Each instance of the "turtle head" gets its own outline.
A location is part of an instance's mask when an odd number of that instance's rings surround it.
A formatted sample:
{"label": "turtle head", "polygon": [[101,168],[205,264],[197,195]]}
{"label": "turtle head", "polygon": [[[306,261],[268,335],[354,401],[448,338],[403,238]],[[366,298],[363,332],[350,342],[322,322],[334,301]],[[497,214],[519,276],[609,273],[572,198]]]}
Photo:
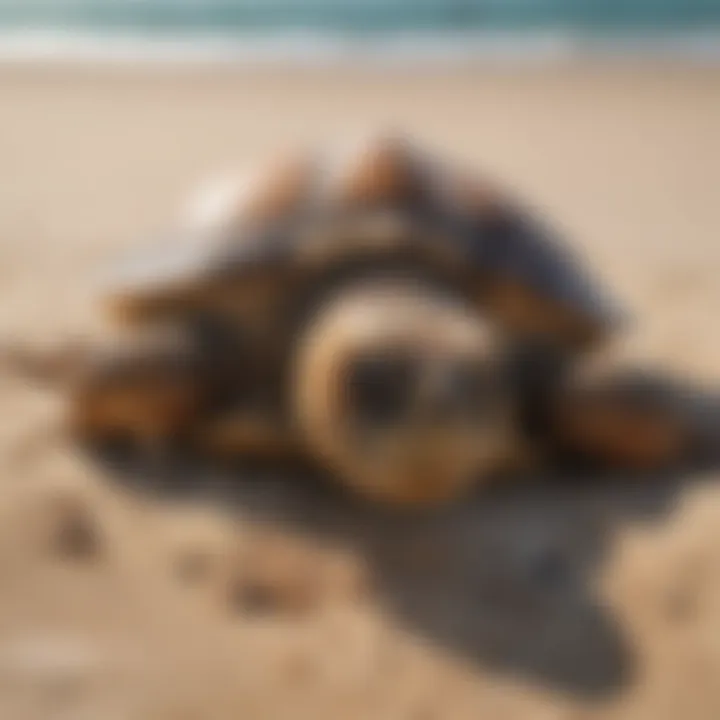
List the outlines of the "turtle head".
{"label": "turtle head", "polygon": [[323,458],[351,487],[372,499],[403,504],[431,504],[455,496],[482,475],[493,470],[506,450],[510,431],[510,402],[502,383],[501,352],[488,328],[461,304],[440,291],[404,282],[368,283],[341,293],[318,312],[300,342],[294,377],[295,410],[300,429],[315,454]]}

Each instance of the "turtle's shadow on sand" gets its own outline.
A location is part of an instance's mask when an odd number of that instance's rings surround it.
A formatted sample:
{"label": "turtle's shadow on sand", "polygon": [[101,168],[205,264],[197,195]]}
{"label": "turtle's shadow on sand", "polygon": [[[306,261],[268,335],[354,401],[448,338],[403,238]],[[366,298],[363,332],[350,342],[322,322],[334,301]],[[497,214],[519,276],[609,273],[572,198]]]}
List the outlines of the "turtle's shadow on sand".
{"label": "turtle's shadow on sand", "polygon": [[[357,549],[369,563],[375,594],[403,627],[489,671],[519,676],[580,697],[599,698],[613,695],[634,680],[634,649],[610,607],[603,603],[596,586],[617,529],[625,523],[662,520],[671,512],[682,489],[702,475],[693,467],[661,477],[592,477],[566,471],[542,477],[526,478],[481,492],[450,507],[425,513],[405,514],[369,508],[350,500],[324,482],[296,474],[260,472],[213,473],[186,464],[168,477],[154,477],[149,487],[147,474],[127,466],[115,475],[125,483],[192,501],[210,500],[226,510],[287,526]],[[709,462],[711,469],[720,467],[719,462]]]}

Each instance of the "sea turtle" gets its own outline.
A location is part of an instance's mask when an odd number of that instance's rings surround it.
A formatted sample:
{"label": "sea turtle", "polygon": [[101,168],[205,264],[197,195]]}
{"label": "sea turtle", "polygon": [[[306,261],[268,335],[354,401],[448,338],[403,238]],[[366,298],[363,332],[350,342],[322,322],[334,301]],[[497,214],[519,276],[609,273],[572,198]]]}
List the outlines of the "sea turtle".
{"label": "sea turtle", "polygon": [[202,196],[159,254],[141,253],[103,292],[103,306],[122,333],[119,343],[75,363],[71,424],[84,437],[100,441],[122,436],[154,451],[180,443],[217,457],[261,455],[309,460],[332,471],[345,485],[371,500],[402,504],[430,504],[457,495],[479,479],[554,451],[642,469],[665,465],[686,454],[691,439],[687,425],[668,407],[615,383],[580,381],[567,367],[611,337],[623,315],[538,215],[482,179],[442,162],[401,137],[381,135],[338,151],[296,153],[239,183],[216,187]]}

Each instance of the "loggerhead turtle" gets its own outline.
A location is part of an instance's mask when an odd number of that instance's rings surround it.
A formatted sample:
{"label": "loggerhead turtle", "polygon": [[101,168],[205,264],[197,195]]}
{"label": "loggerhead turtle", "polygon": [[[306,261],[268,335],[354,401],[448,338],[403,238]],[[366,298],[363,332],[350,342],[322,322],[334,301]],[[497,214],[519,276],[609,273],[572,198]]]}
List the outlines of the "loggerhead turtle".
{"label": "loggerhead turtle", "polygon": [[340,151],[299,153],[282,159],[245,181],[206,192],[161,253],[136,257],[105,290],[101,302],[113,324],[123,329],[118,343],[74,363],[70,424],[79,435],[95,442],[122,438],[155,450],[183,443],[213,457],[271,456],[307,459],[332,471],[345,485],[371,500],[401,504],[431,504],[457,495],[481,479],[509,467],[563,454],[614,466],[646,469],[665,466],[687,456],[695,440],[691,427],[673,405],[613,379],[586,379],[571,370],[580,358],[610,339],[623,315],[535,213],[474,175],[439,161],[401,137],[379,136]]}

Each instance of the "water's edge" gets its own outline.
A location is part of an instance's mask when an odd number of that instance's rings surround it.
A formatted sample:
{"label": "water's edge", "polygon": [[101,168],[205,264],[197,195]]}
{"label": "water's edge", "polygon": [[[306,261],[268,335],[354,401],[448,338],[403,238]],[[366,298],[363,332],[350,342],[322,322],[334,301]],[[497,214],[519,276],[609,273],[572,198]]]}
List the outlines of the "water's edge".
{"label": "water's edge", "polygon": [[183,64],[212,63],[321,64],[343,62],[364,64],[415,63],[419,61],[446,62],[462,62],[475,60],[505,60],[560,61],[582,58],[646,58],[679,59],[717,63],[720,59],[720,28],[679,32],[636,32],[592,33],[558,28],[554,30],[501,32],[497,31],[400,32],[368,34],[308,31],[267,33],[143,34],[114,31],[28,30],[0,31],[0,61],[6,63],[32,63],[46,61]]}

